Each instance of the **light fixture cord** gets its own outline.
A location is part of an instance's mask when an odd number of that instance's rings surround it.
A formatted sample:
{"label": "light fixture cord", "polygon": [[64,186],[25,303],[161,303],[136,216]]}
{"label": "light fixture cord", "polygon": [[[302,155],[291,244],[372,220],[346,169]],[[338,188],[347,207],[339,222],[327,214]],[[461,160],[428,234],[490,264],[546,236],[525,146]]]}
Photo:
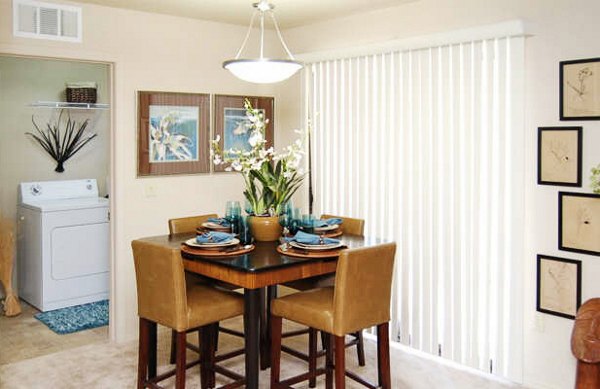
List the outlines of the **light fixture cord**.
{"label": "light fixture cord", "polygon": [[264,11],[261,11],[260,20],[260,59],[263,59],[264,57]]}
{"label": "light fixture cord", "polygon": [[268,10],[269,14],[272,20],[281,43],[283,47],[290,59],[294,60],[294,57],[287,46],[284,40],[273,12],[272,10]]}
{"label": "light fixture cord", "polygon": [[245,37],[242,44],[235,57],[235,59],[239,59],[240,56],[245,47],[251,33],[254,21],[257,14],[257,13],[261,11],[257,10],[255,10],[252,16],[250,24]]}

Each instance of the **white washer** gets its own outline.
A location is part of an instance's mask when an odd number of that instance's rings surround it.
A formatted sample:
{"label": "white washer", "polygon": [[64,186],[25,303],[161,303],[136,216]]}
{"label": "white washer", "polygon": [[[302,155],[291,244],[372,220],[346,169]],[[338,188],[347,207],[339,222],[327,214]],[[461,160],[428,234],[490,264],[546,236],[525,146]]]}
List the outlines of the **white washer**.
{"label": "white washer", "polygon": [[98,187],[95,179],[35,182],[20,183],[19,190],[18,223],[18,251],[17,262],[19,297],[41,310],[45,311],[107,299],[109,294],[109,206],[108,199],[98,197]]}

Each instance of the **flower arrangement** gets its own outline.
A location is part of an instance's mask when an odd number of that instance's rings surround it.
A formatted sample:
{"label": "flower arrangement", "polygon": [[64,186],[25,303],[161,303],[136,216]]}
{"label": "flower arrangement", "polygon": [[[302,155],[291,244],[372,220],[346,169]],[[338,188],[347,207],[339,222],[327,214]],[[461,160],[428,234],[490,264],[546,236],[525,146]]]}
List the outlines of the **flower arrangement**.
{"label": "flower arrangement", "polygon": [[249,146],[246,150],[237,149],[221,150],[219,146],[220,136],[211,142],[211,157],[214,165],[227,165],[225,171],[235,171],[241,173],[244,179],[246,188],[244,194],[252,209],[252,213],[257,216],[276,216],[282,214],[284,204],[289,201],[291,197],[301,185],[304,177],[304,173],[300,166],[303,154],[303,143],[301,139],[296,140],[293,144],[284,148],[282,152],[276,153],[272,147],[266,148],[265,130],[269,120],[264,118],[263,112],[252,107],[250,101],[246,99],[244,105],[246,112],[246,125],[250,131],[248,141]]}
{"label": "flower arrangement", "polygon": [[595,194],[600,194],[600,164],[591,169],[590,184],[590,186],[592,190]]}

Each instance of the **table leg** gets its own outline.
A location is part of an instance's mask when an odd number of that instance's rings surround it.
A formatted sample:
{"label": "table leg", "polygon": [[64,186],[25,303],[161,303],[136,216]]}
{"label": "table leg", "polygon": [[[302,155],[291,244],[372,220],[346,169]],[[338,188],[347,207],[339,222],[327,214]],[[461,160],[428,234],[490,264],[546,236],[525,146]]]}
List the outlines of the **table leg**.
{"label": "table leg", "polygon": [[277,297],[277,286],[275,285],[267,286],[266,297],[263,289],[261,293],[261,336],[260,345],[261,361],[260,359],[261,366],[261,370],[265,370],[271,366],[271,308],[270,310],[272,300]]}
{"label": "table leg", "polygon": [[260,331],[259,333],[260,310],[260,300],[261,294],[260,289],[245,289],[244,294],[245,309],[244,314],[245,350],[245,366],[246,388],[251,389],[258,389],[259,375],[259,358],[260,354],[259,347]]}

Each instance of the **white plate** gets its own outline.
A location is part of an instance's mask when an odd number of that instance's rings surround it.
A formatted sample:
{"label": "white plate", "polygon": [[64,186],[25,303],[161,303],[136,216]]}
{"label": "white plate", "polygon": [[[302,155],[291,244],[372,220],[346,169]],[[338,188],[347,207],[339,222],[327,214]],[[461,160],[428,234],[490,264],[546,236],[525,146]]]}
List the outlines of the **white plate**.
{"label": "white plate", "polygon": [[344,246],[343,242],[327,244],[319,245],[312,245],[304,244],[294,241],[292,241],[288,243],[293,247],[299,248],[305,250],[327,250],[339,248]]}
{"label": "white plate", "polygon": [[204,227],[209,229],[220,230],[230,230],[230,227],[221,225],[217,223],[211,222],[205,222],[201,224],[203,228]]}
{"label": "white plate", "polygon": [[335,225],[329,225],[321,227],[315,227],[314,230],[316,232],[320,232],[331,231],[336,229],[340,227],[339,226],[338,224],[333,224]]}
{"label": "white plate", "polygon": [[213,243],[198,243],[195,238],[193,238],[186,241],[185,240],[185,244],[191,247],[206,248],[213,248],[226,247],[236,245],[240,243],[239,239],[235,238],[233,238],[230,240],[225,242]]}

